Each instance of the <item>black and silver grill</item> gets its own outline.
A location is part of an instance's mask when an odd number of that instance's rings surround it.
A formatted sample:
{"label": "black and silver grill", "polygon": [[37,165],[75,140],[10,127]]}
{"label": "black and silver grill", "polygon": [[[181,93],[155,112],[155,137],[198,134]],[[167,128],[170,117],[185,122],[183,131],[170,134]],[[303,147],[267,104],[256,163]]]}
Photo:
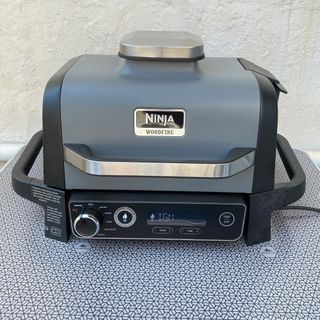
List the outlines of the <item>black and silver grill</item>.
{"label": "black and silver grill", "polygon": [[[279,94],[286,91],[278,80],[268,71],[244,59],[204,57],[203,43],[199,37],[185,32],[136,32],[123,37],[118,56],[85,55],[72,59],[51,78],[45,90],[43,109],[43,131],[36,134],[24,150],[12,173],[13,187],[18,194],[43,206],[45,210],[45,233],[47,237],[67,242],[71,230],[76,237],[99,239],[149,239],[234,241],[244,235],[248,245],[269,241],[271,212],[295,201],[304,194],[305,176],[287,140],[277,134],[277,111]],[[28,178],[29,170],[43,145],[44,181]],[[274,184],[276,149],[287,170],[290,183]]]}

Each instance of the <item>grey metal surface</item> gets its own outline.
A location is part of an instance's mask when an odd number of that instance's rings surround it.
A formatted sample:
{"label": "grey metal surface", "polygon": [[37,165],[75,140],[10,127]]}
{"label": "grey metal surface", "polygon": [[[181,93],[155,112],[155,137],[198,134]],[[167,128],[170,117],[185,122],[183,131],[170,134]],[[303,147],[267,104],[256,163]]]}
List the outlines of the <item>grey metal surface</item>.
{"label": "grey metal surface", "polygon": [[[14,194],[10,186],[11,162],[0,175],[0,189],[0,319],[144,319],[291,319],[320,319],[320,216],[316,213],[295,210],[274,212],[272,220],[272,242],[246,248],[243,241],[232,243],[129,241],[83,241],[72,238],[68,245],[44,238],[42,209]],[[307,191],[298,204],[320,207],[320,171],[303,152],[296,152],[307,176]],[[278,162],[276,178],[278,182],[287,179],[282,167]],[[39,160],[32,174],[41,178],[41,163]]]}
{"label": "grey metal surface", "polygon": [[146,58],[169,59],[193,59],[202,57],[204,53],[203,48],[203,43],[200,37],[194,34],[188,32],[174,31],[137,31],[127,34],[120,40],[119,53],[125,56],[133,58]]}
{"label": "grey metal surface", "polygon": [[[192,162],[206,163],[223,161],[233,148],[256,148],[260,109],[260,95],[257,82],[252,73],[245,71],[236,58],[206,58],[195,63],[185,62],[163,62],[127,61],[116,56],[100,56],[82,56],[66,75],[63,83],[61,99],[62,126],[63,144],[87,144],[97,158],[108,160],[135,161],[182,162],[186,159]],[[186,113],[185,135],[181,137],[151,137],[138,136],[134,134],[134,112],[136,108],[165,109],[183,109]],[[131,177],[115,181],[110,177],[86,177],[89,175],[71,169],[66,164],[65,169],[66,185],[68,189],[81,187],[105,189],[112,188],[115,184],[123,189],[138,183],[147,190],[147,183]],[[247,169],[240,177],[236,176],[228,181],[218,181],[212,187],[226,192],[239,191],[250,192],[252,188],[252,171]],[[212,182],[189,179],[189,190],[194,184],[194,190],[205,189]],[[184,182],[173,180],[169,184],[183,191]],[[152,185],[162,185],[161,179],[153,178]]]}
{"label": "grey metal surface", "polygon": [[145,176],[166,177],[185,177],[208,178],[224,178],[232,176],[241,172],[249,168],[254,165],[255,155],[255,151],[251,151],[237,159],[224,163],[189,163],[183,162],[179,163],[167,162],[142,162],[108,161],[99,160],[87,157],[72,149],[64,145],[64,157],[65,161],[81,171],[92,175],[109,176]]}

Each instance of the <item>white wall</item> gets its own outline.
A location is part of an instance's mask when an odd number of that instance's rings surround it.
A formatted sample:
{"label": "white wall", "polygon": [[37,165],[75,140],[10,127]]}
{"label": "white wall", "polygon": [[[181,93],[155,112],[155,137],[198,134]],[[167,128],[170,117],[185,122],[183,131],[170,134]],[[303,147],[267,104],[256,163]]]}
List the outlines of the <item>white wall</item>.
{"label": "white wall", "polygon": [[208,56],[229,56],[244,57],[270,70],[281,80],[289,92],[288,96],[282,96],[280,102],[279,131],[287,136],[294,146],[309,150],[320,150],[320,0],[271,0],[267,1],[249,0],[225,0],[217,1],[177,0],[173,1],[145,0],[141,1],[129,0],[93,0],[87,1],[73,0],[0,0],[0,149],[9,144],[26,142],[34,132],[41,128],[41,112],[43,91],[48,78],[70,58],[85,53],[95,53],[116,54],[119,40],[123,34],[137,29],[166,30],[185,30],[193,32],[201,36],[205,43],[205,51]]}

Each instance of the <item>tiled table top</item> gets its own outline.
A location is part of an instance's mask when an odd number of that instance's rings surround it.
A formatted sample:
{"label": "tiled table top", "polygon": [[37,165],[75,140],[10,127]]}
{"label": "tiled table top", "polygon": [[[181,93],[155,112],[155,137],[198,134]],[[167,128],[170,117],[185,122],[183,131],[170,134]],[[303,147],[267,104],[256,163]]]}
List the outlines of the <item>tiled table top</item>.
{"label": "tiled table top", "polygon": [[[272,225],[272,241],[251,247],[246,247],[243,240],[232,243],[139,241],[83,241],[73,238],[66,244],[44,238],[44,218],[42,208],[15,195],[9,183],[13,161],[0,173],[0,319],[201,319],[320,319],[320,215],[312,212],[294,211],[278,211],[273,214]],[[320,172],[303,152],[296,153],[307,175],[307,191],[298,204],[320,207]],[[41,161],[39,160],[32,174],[41,175]],[[280,167],[277,171],[277,179],[284,178],[284,171]]]}

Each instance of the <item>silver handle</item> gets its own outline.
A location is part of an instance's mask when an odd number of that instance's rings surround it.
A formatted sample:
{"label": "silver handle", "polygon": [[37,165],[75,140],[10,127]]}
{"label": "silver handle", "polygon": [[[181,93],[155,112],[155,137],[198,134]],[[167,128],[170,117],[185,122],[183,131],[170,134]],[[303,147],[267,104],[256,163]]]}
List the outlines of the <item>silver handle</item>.
{"label": "silver handle", "polygon": [[[233,159],[227,162],[215,163],[166,162],[139,162],[117,161],[106,161],[93,159],[89,152],[85,152],[90,148],[82,145],[69,145],[64,147],[64,159],[67,163],[88,174],[102,176],[143,176],[166,177],[181,177],[204,178],[224,178],[232,176],[254,165],[255,151],[247,148],[239,149]],[[81,149],[81,155],[79,151]],[[239,157],[240,150],[241,152]]]}
{"label": "silver handle", "polygon": [[170,60],[195,61],[204,58],[204,54],[203,43],[200,37],[197,36],[188,32],[166,31],[137,31],[125,35],[120,42],[119,56],[129,59],[150,60]]}

